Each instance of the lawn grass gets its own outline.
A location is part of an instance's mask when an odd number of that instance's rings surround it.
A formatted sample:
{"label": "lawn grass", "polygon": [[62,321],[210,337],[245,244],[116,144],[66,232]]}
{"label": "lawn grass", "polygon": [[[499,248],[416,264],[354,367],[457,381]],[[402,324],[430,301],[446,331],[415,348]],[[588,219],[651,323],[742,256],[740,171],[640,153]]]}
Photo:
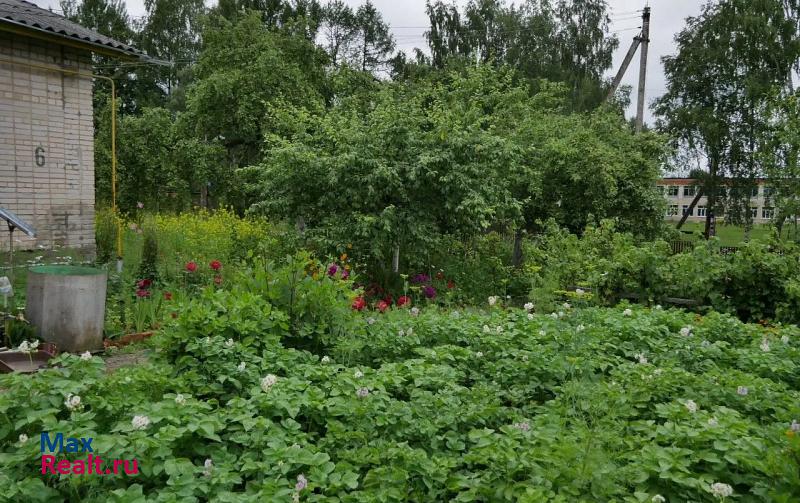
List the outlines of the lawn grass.
{"label": "lawn grass", "polygon": [[[720,240],[721,246],[738,246],[745,242],[745,232],[743,227],[723,224],[717,226],[717,236]],[[775,226],[764,224],[758,224],[753,227],[750,233],[750,240],[755,241],[767,241],[775,231]],[[690,232],[692,235],[686,234],[687,238],[695,237],[698,238],[702,237],[705,228],[705,224],[701,222],[686,222],[680,230]],[[791,237],[790,233],[792,230],[787,227],[784,230],[782,238],[786,239]]]}

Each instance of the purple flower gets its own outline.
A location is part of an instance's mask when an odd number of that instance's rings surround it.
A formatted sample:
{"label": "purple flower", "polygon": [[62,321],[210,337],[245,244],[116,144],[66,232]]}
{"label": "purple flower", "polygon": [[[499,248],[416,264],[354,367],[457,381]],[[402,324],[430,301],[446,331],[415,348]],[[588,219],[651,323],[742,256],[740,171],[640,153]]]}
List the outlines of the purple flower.
{"label": "purple flower", "polygon": [[748,393],[748,388],[744,386],[739,386],[737,389],[737,394],[741,395],[742,396],[746,396]]}
{"label": "purple flower", "polygon": [[793,432],[797,433],[800,432],[800,423],[797,422],[797,420],[793,420],[790,426],[790,430]]}
{"label": "purple flower", "polygon": [[413,276],[411,280],[412,284],[424,284],[429,282],[430,281],[430,277],[428,275],[424,274],[418,274],[414,276]]}
{"label": "purple flower", "polygon": [[348,270],[347,269],[343,269],[341,277],[344,280],[348,279],[350,274]]}
{"label": "purple flower", "polygon": [[356,393],[359,398],[364,398],[368,396],[369,394],[369,389],[365,387],[362,387],[358,389]]}
{"label": "purple flower", "polygon": [[307,479],[304,476],[304,474],[300,474],[297,478],[297,482],[295,488],[296,491],[301,491],[307,487],[308,483]]}
{"label": "purple flower", "polygon": [[426,298],[430,299],[434,299],[435,298],[437,293],[435,288],[432,286],[428,285],[424,287],[423,287],[422,291]]}
{"label": "purple flower", "polygon": [[328,275],[330,276],[334,276],[338,271],[338,266],[335,264],[331,264],[328,269]]}

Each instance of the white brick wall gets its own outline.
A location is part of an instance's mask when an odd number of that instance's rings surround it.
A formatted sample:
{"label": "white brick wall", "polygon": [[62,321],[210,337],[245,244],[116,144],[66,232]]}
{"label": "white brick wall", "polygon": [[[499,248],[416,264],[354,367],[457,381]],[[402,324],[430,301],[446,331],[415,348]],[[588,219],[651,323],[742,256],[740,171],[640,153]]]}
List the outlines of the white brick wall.
{"label": "white brick wall", "polygon": [[[0,205],[13,211],[37,228],[38,238],[32,241],[17,230],[14,235],[16,249],[59,246],[94,249],[94,161],[92,87],[91,78],[0,63]],[[92,73],[90,53],[17,35],[0,33],[0,59],[58,67]],[[4,224],[0,226],[0,250],[8,250],[8,232]],[[37,166],[37,148],[43,154],[44,166]]]}

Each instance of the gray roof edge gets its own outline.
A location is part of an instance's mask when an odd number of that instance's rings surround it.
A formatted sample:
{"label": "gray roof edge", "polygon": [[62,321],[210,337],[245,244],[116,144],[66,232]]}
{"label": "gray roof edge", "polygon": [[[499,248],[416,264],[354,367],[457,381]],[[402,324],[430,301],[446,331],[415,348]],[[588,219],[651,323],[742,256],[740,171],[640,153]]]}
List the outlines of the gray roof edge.
{"label": "gray roof edge", "polygon": [[75,23],[60,15],[24,0],[0,0],[0,25],[5,24],[11,25],[22,31],[29,31],[33,35],[38,34],[75,42],[87,46],[87,51],[94,47],[105,52],[111,52],[130,58],[151,61],[157,63],[164,64],[165,62],[151,58],[145,53],[126,44]]}

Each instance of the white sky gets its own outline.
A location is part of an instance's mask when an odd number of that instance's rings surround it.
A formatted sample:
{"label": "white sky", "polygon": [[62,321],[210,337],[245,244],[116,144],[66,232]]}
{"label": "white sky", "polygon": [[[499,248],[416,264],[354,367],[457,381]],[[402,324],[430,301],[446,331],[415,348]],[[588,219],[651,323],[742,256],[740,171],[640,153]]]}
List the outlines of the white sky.
{"label": "white sky", "polygon": [[[661,57],[675,52],[674,36],[684,25],[685,17],[698,15],[705,0],[612,0],[608,0],[613,21],[612,30],[621,30],[617,34],[621,44],[614,57],[614,66],[609,72],[609,76],[614,76],[632,40],[641,24],[636,12],[649,3],[652,9],[649,59],[646,92],[648,104],[665,92],[665,81]],[[425,48],[426,44],[423,35],[428,23],[425,11],[425,0],[373,0],[374,4],[391,26],[399,49],[409,50],[415,47]],[[639,59],[637,54],[630,66],[622,84],[636,87],[638,83]],[[125,0],[130,16],[143,16],[145,12],[143,0]],[[32,0],[42,7],[58,8],[59,0]],[[349,4],[355,7],[361,4],[363,0],[344,0]],[[635,93],[629,114],[635,113]],[[652,122],[652,114],[648,111],[645,118],[646,122]],[[460,5],[466,4],[466,0],[455,0]]]}

